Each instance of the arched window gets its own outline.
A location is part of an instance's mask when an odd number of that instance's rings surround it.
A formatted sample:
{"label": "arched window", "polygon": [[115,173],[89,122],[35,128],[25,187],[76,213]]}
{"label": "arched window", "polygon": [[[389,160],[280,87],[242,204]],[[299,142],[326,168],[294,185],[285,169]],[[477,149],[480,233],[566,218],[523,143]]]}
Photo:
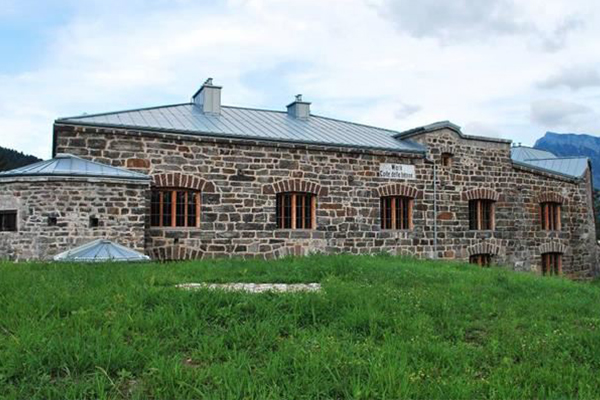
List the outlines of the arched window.
{"label": "arched window", "polygon": [[542,229],[552,231],[561,229],[561,204],[556,202],[544,202],[540,204],[540,217]]}
{"label": "arched window", "polygon": [[405,196],[386,196],[381,198],[380,213],[381,229],[389,229],[393,230],[408,229],[412,229],[412,217],[413,199]]}
{"label": "arched window", "polygon": [[200,227],[200,212],[201,200],[200,191],[188,189],[168,188],[157,188],[152,191],[151,198],[151,212],[150,225],[153,227]]}
{"label": "arched window", "polygon": [[276,203],[276,217],[278,229],[316,229],[316,195],[312,193],[302,192],[284,192],[277,194]]}
{"label": "arched window", "polygon": [[494,219],[495,209],[494,211],[495,201],[487,199],[474,199],[469,201],[469,230],[493,230],[495,223]]}
{"label": "arched window", "polygon": [[490,254],[474,254],[469,257],[469,261],[471,264],[475,264],[480,266],[483,267],[489,267],[492,263],[492,255]]}
{"label": "arched window", "polygon": [[554,252],[550,252],[548,253],[542,253],[542,275],[562,275],[562,253]]}

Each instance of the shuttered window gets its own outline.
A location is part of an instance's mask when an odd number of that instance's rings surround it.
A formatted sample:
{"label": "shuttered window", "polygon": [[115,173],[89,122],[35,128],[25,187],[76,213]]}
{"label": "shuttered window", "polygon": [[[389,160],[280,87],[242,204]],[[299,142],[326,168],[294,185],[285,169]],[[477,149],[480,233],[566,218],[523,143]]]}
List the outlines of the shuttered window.
{"label": "shuttered window", "polygon": [[469,230],[493,230],[495,225],[494,216],[494,201],[490,200],[478,199],[469,201]]}
{"label": "shuttered window", "polygon": [[558,203],[550,202],[540,203],[540,215],[541,225],[543,230],[561,230],[561,205]]}
{"label": "shuttered window", "polygon": [[171,189],[161,189],[152,191],[151,206],[151,226],[156,227],[200,227],[200,213],[201,197],[199,191]]}
{"label": "shuttered window", "polygon": [[294,192],[283,193],[277,194],[276,205],[276,217],[278,229],[316,229],[316,196],[310,193]]}
{"label": "shuttered window", "polygon": [[543,275],[560,275],[562,272],[562,253],[543,253],[542,256],[542,271]]}
{"label": "shuttered window", "polygon": [[492,262],[492,258],[491,254],[478,254],[474,255],[470,255],[469,262],[472,264],[478,265],[482,267],[488,267],[490,266]]}
{"label": "shuttered window", "polygon": [[9,210],[7,211],[0,211],[0,231],[17,231],[17,210]]}
{"label": "shuttered window", "polygon": [[409,197],[397,196],[390,196],[388,197],[382,197],[381,200],[380,210],[381,216],[381,229],[412,229],[412,209],[413,199]]}

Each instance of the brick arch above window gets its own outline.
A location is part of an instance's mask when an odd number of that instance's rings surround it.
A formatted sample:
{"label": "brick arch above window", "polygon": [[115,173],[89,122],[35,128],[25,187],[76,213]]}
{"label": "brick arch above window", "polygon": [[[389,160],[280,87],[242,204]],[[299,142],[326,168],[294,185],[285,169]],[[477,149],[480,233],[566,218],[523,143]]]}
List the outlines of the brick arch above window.
{"label": "brick arch above window", "polygon": [[185,246],[176,246],[170,246],[157,248],[150,250],[149,255],[155,260],[164,261],[187,260],[191,260],[198,259],[202,258],[203,254],[202,250],[190,248]]}
{"label": "brick arch above window", "polygon": [[402,184],[387,184],[389,185],[382,186],[376,189],[376,194],[378,197],[397,196],[409,197],[410,198],[419,199],[423,198],[423,192],[411,186],[406,185]]}
{"label": "brick arch above window", "polygon": [[477,188],[479,189],[474,189],[463,192],[462,196],[464,200],[487,200],[498,201],[500,198],[500,194],[493,189],[483,188]]}
{"label": "brick arch above window", "polygon": [[568,246],[565,245],[559,242],[554,241],[552,242],[545,243],[539,246],[539,252],[540,254],[551,253],[560,253],[565,254],[568,250]]}
{"label": "brick arch above window", "polygon": [[501,251],[501,247],[493,243],[486,242],[482,242],[471,246],[467,248],[467,255],[470,256],[482,254],[489,254],[493,256],[499,255]]}
{"label": "brick arch above window", "polygon": [[537,198],[537,202],[540,203],[549,203],[547,202],[563,204],[567,202],[567,199],[561,195],[555,192],[544,192],[546,193],[541,193]]}
{"label": "brick arch above window", "polygon": [[327,196],[327,188],[323,187],[319,184],[301,179],[286,179],[270,184],[263,185],[263,194],[273,194],[289,192],[297,192],[310,193],[319,196]]}
{"label": "brick arch above window", "polygon": [[153,175],[153,187],[168,187],[183,188],[200,191],[204,193],[215,193],[216,189],[214,184],[202,178],[193,175],[177,173],[162,173]]}

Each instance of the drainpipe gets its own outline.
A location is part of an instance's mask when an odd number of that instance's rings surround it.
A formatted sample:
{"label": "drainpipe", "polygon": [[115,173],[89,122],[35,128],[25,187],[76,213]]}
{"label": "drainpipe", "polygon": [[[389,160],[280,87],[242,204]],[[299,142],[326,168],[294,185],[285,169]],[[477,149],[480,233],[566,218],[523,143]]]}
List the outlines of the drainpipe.
{"label": "drainpipe", "polygon": [[433,189],[433,195],[434,219],[433,224],[434,236],[433,241],[434,239],[433,252],[433,259],[438,259],[438,245],[437,222],[438,209],[437,204],[437,166],[433,159],[426,158],[425,163],[431,164],[433,169],[433,183],[432,181]]}

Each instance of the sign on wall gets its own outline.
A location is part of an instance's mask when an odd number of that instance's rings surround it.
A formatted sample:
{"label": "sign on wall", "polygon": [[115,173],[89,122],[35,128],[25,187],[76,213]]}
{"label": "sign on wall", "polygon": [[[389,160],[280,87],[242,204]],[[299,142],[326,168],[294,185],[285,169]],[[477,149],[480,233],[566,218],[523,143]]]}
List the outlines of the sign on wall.
{"label": "sign on wall", "polygon": [[397,179],[406,179],[410,180],[412,179],[416,179],[415,166],[407,164],[391,164],[381,163],[380,166],[380,177],[386,178]]}

